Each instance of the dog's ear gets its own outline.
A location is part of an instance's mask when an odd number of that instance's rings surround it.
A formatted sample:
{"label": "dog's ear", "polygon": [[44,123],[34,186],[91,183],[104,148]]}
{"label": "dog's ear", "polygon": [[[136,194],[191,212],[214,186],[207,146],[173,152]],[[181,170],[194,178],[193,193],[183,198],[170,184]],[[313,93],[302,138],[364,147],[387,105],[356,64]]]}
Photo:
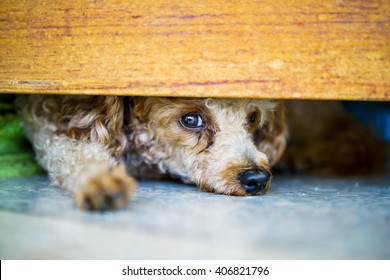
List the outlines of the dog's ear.
{"label": "dog's ear", "polygon": [[256,144],[259,150],[264,153],[267,157],[271,166],[275,164],[279,160],[286,148],[287,143],[288,131],[284,115],[284,107],[281,103],[273,112],[269,114],[268,119],[265,123],[261,129],[259,129],[255,139]]}
{"label": "dog's ear", "polygon": [[113,156],[119,159],[126,146],[126,138],[123,132],[124,106],[122,97],[92,96],[70,96],[64,98],[60,107],[62,111],[60,115],[62,116],[59,121],[59,128],[57,133],[65,134],[70,137],[75,139],[91,141],[103,144],[109,148]]}

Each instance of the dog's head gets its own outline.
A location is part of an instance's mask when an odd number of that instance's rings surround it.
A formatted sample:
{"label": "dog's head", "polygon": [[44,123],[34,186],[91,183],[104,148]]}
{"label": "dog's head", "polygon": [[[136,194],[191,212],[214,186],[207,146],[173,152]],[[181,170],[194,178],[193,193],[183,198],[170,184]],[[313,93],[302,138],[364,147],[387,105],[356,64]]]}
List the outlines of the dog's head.
{"label": "dog's head", "polygon": [[277,161],[285,149],[287,132],[284,122],[282,109],[274,101],[253,99],[195,99],[173,98],[140,98],[136,100],[132,110],[130,144],[142,156],[142,160],[149,164],[157,167],[162,172],[181,177],[184,181],[196,183],[202,190],[233,195],[254,195],[263,194],[268,190],[271,179],[270,166]]}

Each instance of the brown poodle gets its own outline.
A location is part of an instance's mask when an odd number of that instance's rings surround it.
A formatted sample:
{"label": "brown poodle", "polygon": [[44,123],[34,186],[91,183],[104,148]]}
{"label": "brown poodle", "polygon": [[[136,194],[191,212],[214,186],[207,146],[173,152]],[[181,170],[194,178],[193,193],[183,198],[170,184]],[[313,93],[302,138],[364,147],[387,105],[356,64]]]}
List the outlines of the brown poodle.
{"label": "brown poodle", "polygon": [[[219,99],[93,96],[49,96],[27,95],[18,97],[16,103],[28,136],[36,152],[37,160],[47,171],[53,185],[60,186],[73,194],[79,207],[91,210],[103,210],[124,207],[136,186],[136,178],[157,178],[168,175],[196,185],[203,191],[232,195],[262,195],[268,190],[272,177],[270,168],[280,160],[280,165],[297,170],[314,170],[324,173],[344,173],[370,171],[383,164],[384,152],[378,149],[373,138],[362,132],[360,126],[344,114],[337,103],[329,102],[327,106],[314,102],[305,107],[287,101],[287,107],[273,100],[251,99]],[[281,159],[287,145],[289,136],[290,148]]]}

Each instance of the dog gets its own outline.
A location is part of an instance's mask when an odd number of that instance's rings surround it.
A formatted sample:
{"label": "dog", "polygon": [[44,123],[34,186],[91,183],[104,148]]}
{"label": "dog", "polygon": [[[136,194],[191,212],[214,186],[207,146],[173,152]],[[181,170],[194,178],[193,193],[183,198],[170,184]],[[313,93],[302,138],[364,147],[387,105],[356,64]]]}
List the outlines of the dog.
{"label": "dog", "polygon": [[[279,162],[279,167],[297,171],[317,170],[321,173],[349,174],[352,170],[364,173],[376,169],[383,160],[373,137],[369,136],[351,119],[344,114],[338,104],[334,102],[324,106],[314,101],[305,108],[299,103],[259,99],[164,98],[160,97],[80,96],[23,95],[16,98],[16,107],[22,119],[26,134],[35,150],[37,161],[46,169],[52,185],[58,186],[72,193],[78,208],[101,211],[125,207],[140,179],[159,179],[167,176],[180,179],[184,182],[195,184],[203,191],[236,196],[263,195],[269,189],[272,179],[271,168]],[[337,134],[336,129],[342,127],[342,132]],[[285,153],[288,142],[291,149]]]}

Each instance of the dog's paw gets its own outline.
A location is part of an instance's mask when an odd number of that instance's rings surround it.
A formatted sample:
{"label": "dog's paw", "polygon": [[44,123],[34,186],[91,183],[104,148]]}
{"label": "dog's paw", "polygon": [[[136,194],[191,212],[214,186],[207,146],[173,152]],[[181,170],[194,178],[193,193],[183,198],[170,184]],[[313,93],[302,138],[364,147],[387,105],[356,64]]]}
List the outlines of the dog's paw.
{"label": "dog's paw", "polygon": [[93,211],[103,211],[121,208],[127,205],[128,200],[131,194],[136,189],[136,181],[126,173],[124,166],[116,166],[109,171],[98,174],[88,179],[86,184],[85,184],[79,188],[75,195],[76,204],[81,208]]}

